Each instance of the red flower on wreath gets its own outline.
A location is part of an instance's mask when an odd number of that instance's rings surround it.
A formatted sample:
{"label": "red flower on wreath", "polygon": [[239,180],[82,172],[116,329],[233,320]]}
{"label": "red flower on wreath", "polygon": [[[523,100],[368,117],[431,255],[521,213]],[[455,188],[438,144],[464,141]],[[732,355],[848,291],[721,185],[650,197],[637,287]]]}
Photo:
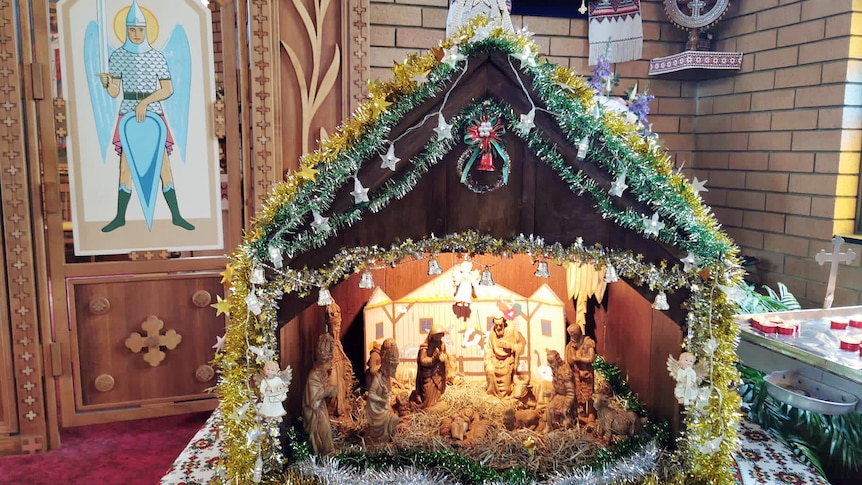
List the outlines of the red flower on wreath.
{"label": "red flower on wreath", "polygon": [[493,152],[495,145],[501,142],[504,132],[502,123],[497,119],[490,122],[485,114],[475,123],[470,125],[467,129],[466,142],[474,147],[478,147],[481,152],[481,158],[476,170],[485,171],[494,171],[493,158]]}

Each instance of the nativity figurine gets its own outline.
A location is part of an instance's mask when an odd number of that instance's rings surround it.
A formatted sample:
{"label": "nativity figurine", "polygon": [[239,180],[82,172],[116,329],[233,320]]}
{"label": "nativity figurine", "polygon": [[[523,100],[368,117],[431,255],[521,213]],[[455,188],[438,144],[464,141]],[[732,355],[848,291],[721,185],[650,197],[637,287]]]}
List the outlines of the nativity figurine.
{"label": "nativity figurine", "polygon": [[575,383],[571,369],[564,361],[556,350],[547,350],[547,361],[553,372],[553,379],[554,395],[546,407],[546,422],[549,430],[571,427],[576,401]]}
{"label": "nativity figurine", "polygon": [[690,352],[682,352],[679,357],[678,361],[671,356],[668,357],[667,366],[671,376],[675,379],[676,383],[674,390],[674,394],[680,404],[687,406],[691,406],[697,401],[699,393],[699,388],[705,372],[700,366],[695,364],[696,358],[694,354]]}
{"label": "nativity figurine", "polygon": [[288,365],[285,370],[281,372],[278,362],[274,361],[268,361],[264,364],[263,375],[259,387],[261,397],[261,401],[258,406],[258,412],[265,420],[274,420],[281,423],[282,418],[286,413],[282,403],[286,399],[290,383],[292,379],[292,369]]}
{"label": "nativity figurine", "polygon": [[366,364],[365,375],[365,389],[370,391],[370,389],[375,377],[379,371],[382,363],[381,358],[381,345],[378,341],[373,341]]}
{"label": "nativity figurine", "polygon": [[576,416],[588,423],[595,421],[595,409],[593,404],[594,382],[594,371],[593,364],[596,354],[596,343],[592,338],[584,334],[579,324],[575,323],[566,327],[570,340],[565,349],[566,355],[566,362],[570,367],[575,378],[577,407]]}
{"label": "nativity figurine", "polygon": [[466,259],[453,269],[452,277],[455,288],[454,296],[455,306],[468,307],[475,295],[475,286],[480,282],[480,274],[478,270],[474,269],[471,261]]}
{"label": "nativity figurine", "polygon": [[596,394],[594,398],[594,405],[597,415],[597,429],[599,438],[603,440],[612,441],[614,436],[625,437],[630,437],[637,433],[642,423],[641,419],[632,411],[614,409],[610,404],[610,398],[603,394]]}
{"label": "nativity figurine", "polygon": [[335,452],[333,437],[326,400],[337,395],[339,389],[330,382],[330,374],[332,367],[334,340],[331,334],[327,333],[322,335],[318,343],[314,365],[308,377],[303,397],[302,410],[304,429],[308,435],[311,448],[315,453],[322,455],[329,455]]}
{"label": "nativity figurine", "polygon": [[517,367],[526,344],[526,340],[520,332],[514,328],[509,326],[508,322],[502,312],[496,311],[492,318],[493,326],[487,341],[484,356],[484,362],[488,394],[501,398],[511,395],[514,377],[517,371]]}
{"label": "nativity figurine", "polygon": [[349,416],[352,408],[350,397],[353,391],[354,375],[352,365],[343,348],[341,341],[342,312],[340,307],[335,301],[326,306],[325,320],[327,332],[331,334],[334,340],[332,359],[332,368],[329,382],[337,388],[337,394],[327,399],[327,405],[331,416],[337,418]]}
{"label": "nativity figurine", "polygon": [[399,422],[399,417],[390,404],[390,399],[392,388],[392,379],[396,372],[399,361],[399,353],[395,339],[389,338],[383,342],[382,346],[378,345],[381,364],[378,371],[374,376],[369,388],[366,407],[367,427],[365,434],[366,440],[372,444],[381,444],[391,442]]}
{"label": "nativity figurine", "polygon": [[443,338],[445,334],[443,327],[437,323],[433,323],[425,340],[420,346],[417,358],[417,370],[415,391],[410,395],[410,402],[420,409],[428,409],[437,405],[446,389],[447,379],[448,356]]}

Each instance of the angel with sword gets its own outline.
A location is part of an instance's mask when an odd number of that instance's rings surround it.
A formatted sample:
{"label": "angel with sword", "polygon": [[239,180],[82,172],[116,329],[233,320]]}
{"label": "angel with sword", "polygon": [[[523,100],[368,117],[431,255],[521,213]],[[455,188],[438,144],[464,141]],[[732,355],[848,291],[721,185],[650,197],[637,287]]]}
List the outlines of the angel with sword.
{"label": "angel with sword", "polygon": [[[170,66],[164,54],[150,44],[148,29],[147,11],[138,6],[137,0],[133,0],[125,19],[125,38],[121,46],[108,55],[107,28],[109,24],[105,11],[105,0],[97,0],[99,22],[97,39],[94,31],[88,28],[86,55],[88,67],[95,67],[94,58],[99,57],[98,73],[93,73],[101,82],[102,92],[91,85],[91,100],[99,122],[99,112],[112,107],[104,92],[112,98],[121,97],[112,142],[120,161],[117,213],[113,220],[101,229],[103,233],[111,232],[125,225],[127,207],[134,187],[137,192],[148,228],[151,231],[159,186],[170,211],[172,224],[192,232],[196,227],[181,217],[169,158],[175,145],[174,136],[168,126],[163,102],[175,95],[175,84],[170,74],[177,61]],[[188,41],[180,26],[179,31],[175,30],[165,49],[178,52],[179,56],[171,55],[172,59],[188,60],[179,66],[181,71],[189,71]],[[178,108],[185,104],[185,113],[180,108],[176,120],[172,114],[173,127],[180,132],[182,148],[184,147],[188,115],[188,87],[181,83]],[[100,134],[106,131],[104,121],[99,128]],[[94,55],[93,49],[98,49],[98,56]],[[189,75],[181,75],[186,81]]]}

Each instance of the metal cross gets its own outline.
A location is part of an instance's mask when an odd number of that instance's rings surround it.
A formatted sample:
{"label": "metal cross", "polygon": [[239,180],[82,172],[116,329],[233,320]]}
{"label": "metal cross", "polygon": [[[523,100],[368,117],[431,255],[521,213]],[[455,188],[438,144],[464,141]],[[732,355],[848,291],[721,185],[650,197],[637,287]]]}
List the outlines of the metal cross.
{"label": "metal cross", "polygon": [[849,264],[855,259],[856,255],[852,248],[848,248],[844,253],[839,252],[841,245],[846,241],[839,235],[832,237],[833,253],[827,253],[822,248],[819,253],[814,257],[821,267],[827,261],[831,262],[831,266],[823,308],[827,309],[831,308],[834,297],[835,286],[837,278],[837,272],[838,264],[842,262]]}
{"label": "metal cross", "polygon": [[707,4],[701,0],[693,0],[687,4],[690,9],[692,13],[691,17],[696,18],[701,16],[701,9]]}

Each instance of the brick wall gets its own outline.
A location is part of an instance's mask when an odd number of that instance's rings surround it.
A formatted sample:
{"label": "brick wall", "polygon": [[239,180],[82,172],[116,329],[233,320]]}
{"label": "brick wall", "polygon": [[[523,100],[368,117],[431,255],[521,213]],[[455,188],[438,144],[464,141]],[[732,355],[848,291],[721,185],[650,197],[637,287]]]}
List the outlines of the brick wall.
{"label": "brick wall", "polygon": [[[862,125],[862,109],[858,106],[862,88],[862,62],[851,55],[851,46],[862,52],[862,6],[855,0],[808,1],[800,0],[759,0],[755,2],[733,2],[730,10],[716,27],[715,49],[745,52],[742,71],[733,75],[699,82],[647,78],[648,59],[682,51],[687,35],[668,22],[659,0],[644,0],[641,5],[644,22],[644,59],[613,66],[622,79],[614,94],[622,94],[633,82],[649,83],[649,92],[656,96],[649,120],[685,174],[708,180],[704,201],[712,206],[719,220],[745,253],[762,261],[750,278],[774,287],[776,281],[784,282],[806,307],[821,305],[829,269],[817,266],[812,257],[822,248],[828,248],[833,233],[852,234],[856,204]],[[371,0],[371,76],[388,80],[393,62],[400,62],[410,52],[432,48],[444,36],[448,0]],[[526,25],[550,61],[571,66],[588,77],[586,20],[513,16],[515,28]],[[851,267],[841,267],[834,305],[862,304],[862,247],[854,247],[860,256]]]}
{"label": "brick wall", "polygon": [[[859,45],[860,22],[858,1],[844,0],[817,2],[798,0],[762,0],[755,2],[735,2],[727,16],[718,24],[716,50],[745,52],[742,71],[733,76],[701,82],[696,86],[695,151],[692,165],[697,178],[708,179],[709,192],[702,195],[745,254],[759,258],[761,262],[751,278],[774,287],[777,281],[784,282],[806,307],[822,306],[829,266],[820,267],[812,258],[821,248],[831,252],[830,238],[836,233],[852,235],[859,167],[860,135],[859,84],[861,63],[851,55],[851,48]],[[858,257],[853,266],[840,268],[834,305],[859,305],[862,276]]]}

